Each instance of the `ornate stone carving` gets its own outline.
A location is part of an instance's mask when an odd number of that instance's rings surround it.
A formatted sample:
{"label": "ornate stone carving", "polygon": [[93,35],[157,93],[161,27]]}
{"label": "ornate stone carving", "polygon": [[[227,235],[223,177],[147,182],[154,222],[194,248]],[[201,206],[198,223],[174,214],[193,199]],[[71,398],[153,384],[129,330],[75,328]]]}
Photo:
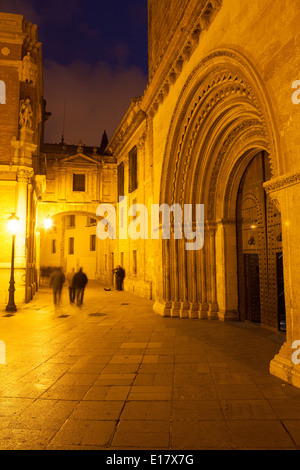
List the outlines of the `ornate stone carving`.
{"label": "ornate stone carving", "polygon": [[27,55],[25,55],[21,64],[18,71],[19,73],[19,79],[20,81],[29,83],[35,86],[38,75],[38,68],[30,54],[28,51]]}
{"label": "ornate stone carving", "polygon": [[19,123],[20,127],[24,127],[30,129],[32,128],[33,120],[33,113],[31,105],[31,101],[28,97],[24,99],[26,100],[21,100],[20,105],[19,119]]}
{"label": "ornate stone carving", "polygon": [[29,183],[31,179],[34,175],[34,173],[33,169],[28,168],[28,169],[23,168],[19,168],[17,171],[17,173],[16,177],[18,182],[20,182]]}
{"label": "ornate stone carving", "polygon": [[271,180],[265,183],[264,182],[264,187],[267,193],[269,194],[275,191],[277,191],[289,186],[300,183],[300,172],[295,172],[297,173],[290,173]]}

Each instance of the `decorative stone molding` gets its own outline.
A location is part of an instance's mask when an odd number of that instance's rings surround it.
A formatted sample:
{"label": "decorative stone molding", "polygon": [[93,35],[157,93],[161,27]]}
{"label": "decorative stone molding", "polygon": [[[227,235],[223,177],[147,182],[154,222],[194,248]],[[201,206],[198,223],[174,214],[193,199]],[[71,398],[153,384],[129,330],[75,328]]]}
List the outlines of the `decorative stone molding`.
{"label": "decorative stone molding", "polygon": [[[200,14],[195,22],[190,27],[185,36],[185,40],[182,46],[178,51],[176,55],[172,60],[175,65],[170,74],[169,71],[169,66],[163,74],[163,78],[160,81],[159,89],[154,93],[152,101],[147,111],[152,117],[156,112],[158,107],[155,104],[156,102],[161,103],[166,95],[167,94],[162,92],[168,79],[174,84],[182,71],[183,65],[185,61],[189,60],[198,43],[202,31],[207,30],[213,20],[215,15],[220,9],[222,5],[222,0],[206,0],[203,4]],[[166,49],[161,56],[161,61],[166,53]],[[157,64],[155,75],[161,64]],[[153,77],[150,77],[151,82]],[[147,89],[145,93],[147,93]]]}
{"label": "decorative stone molding", "polygon": [[297,173],[289,173],[282,176],[280,176],[269,181],[263,184],[266,191],[267,194],[284,189],[287,187],[300,183],[300,172],[295,172]]}
{"label": "decorative stone molding", "polygon": [[4,47],[2,48],[1,49],[1,54],[5,56],[8,56],[9,55],[11,51],[10,50],[8,47]]}
{"label": "decorative stone molding", "polygon": [[119,148],[124,146],[124,137],[127,141],[133,135],[136,130],[147,117],[145,112],[141,108],[141,103],[142,97],[132,99],[131,104],[119,126],[114,135],[109,145],[108,151],[113,154],[118,154]]}
{"label": "decorative stone molding", "polygon": [[38,76],[38,67],[35,63],[33,58],[31,57],[30,52],[27,52],[27,55],[25,55],[18,69],[19,79],[21,82],[25,82],[31,84],[35,87]]}

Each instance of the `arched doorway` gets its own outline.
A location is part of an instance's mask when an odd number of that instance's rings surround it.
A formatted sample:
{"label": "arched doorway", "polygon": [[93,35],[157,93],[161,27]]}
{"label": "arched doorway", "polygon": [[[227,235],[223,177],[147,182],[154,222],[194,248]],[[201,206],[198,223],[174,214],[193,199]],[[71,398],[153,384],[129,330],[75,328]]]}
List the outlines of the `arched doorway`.
{"label": "arched doorway", "polygon": [[283,279],[283,262],[281,214],[264,190],[263,183],[270,179],[271,173],[267,152],[260,152],[249,163],[241,179],[237,199],[237,233],[239,314],[242,321],[250,321],[276,330],[285,331],[285,309]]}

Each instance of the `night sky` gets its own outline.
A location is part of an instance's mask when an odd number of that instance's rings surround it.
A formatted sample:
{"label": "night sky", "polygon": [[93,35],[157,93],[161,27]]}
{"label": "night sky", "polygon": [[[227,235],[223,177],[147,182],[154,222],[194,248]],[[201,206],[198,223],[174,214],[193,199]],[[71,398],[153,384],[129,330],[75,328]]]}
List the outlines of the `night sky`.
{"label": "night sky", "polygon": [[44,96],[47,102],[47,110],[53,114],[45,126],[45,142],[60,142],[64,126],[64,139],[67,144],[76,144],[81,140],[86,145],[99,146],[105,128],[110,139],[130,104],[131,98],[142,95],[147,85],[148,68],[147,41],[147,0],[0,0],[0,12],[20,13],[30,21],[37,24],[39,39],[42,43],[44,69]]}

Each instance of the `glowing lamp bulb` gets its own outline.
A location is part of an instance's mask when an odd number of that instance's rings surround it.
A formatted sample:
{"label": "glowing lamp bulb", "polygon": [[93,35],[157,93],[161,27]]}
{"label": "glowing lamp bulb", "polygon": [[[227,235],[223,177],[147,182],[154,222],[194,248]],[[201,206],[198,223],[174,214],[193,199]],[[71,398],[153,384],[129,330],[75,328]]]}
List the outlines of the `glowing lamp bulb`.
{"label": "glowing lamp bulb", "polygon": [[19,226],[19,219],[14,213],[9,217],[8,222],[8,230],[12,233],[10,234],[14,235],[17,233]]}
{"label": "glowing lamp bulb", "polygon": [[47,220],[46,218],[44,222],[44,226],[46,229],[50,229],[52,227],[52,223],[53,223],[51,218],[47,218]]}

